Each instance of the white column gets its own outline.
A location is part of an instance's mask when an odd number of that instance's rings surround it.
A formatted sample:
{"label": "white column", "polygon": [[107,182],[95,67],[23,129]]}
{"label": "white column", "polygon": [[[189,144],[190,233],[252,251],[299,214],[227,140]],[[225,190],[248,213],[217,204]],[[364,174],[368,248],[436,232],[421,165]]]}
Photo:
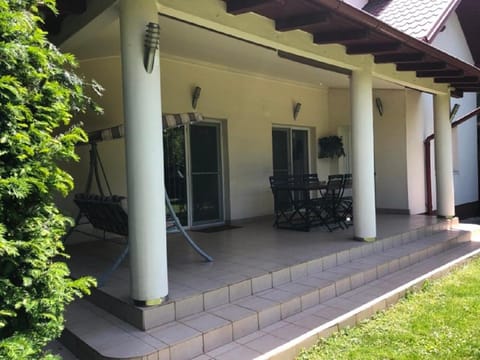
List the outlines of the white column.
{"label": "white column", "polygon": [[374,170],[374,141],[373,118],[372,89],[372,75],[370,71],[364,70],[359,70],[352,73],[350,82],[351,98],[352,128],[352,152],[353,208],[354,230],[354,237],[359,240],[366,241],[374,241],[376,237],[375,187]]}
{"label": "white column", "polygon": [[157,11],[154,0],[120,0],[120,18],[123,83],[123,99],[125,126],[129,228],[130,258],[130,286],[131,296],[136,304],[145,306],[158,304],[164,301],[168,294],[164,180],[161,95],[159,55],[157,50],[154,68],[151,74],[146,72],[143,62],[144,52],[144,40],[146,25],[150,22],[158,23]]}
{"label": "white column", "polygon": [[450,119],[450,98],[448,94],[434,95],[434,123],[435,145],[435,159],[436,181],[437,207],[437,216],[450,218],[455,216],[454,188],[453,175],[452,142],[452,133]]}

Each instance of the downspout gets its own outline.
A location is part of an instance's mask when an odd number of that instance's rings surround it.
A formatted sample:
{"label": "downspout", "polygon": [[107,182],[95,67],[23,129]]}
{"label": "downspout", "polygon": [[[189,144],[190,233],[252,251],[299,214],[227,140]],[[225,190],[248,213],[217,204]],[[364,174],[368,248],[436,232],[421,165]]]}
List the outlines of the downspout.
{"label": "downspout", "polygon": [[[426,184],[426,206],[428,215],[433,215],[432,194],[432,188],[431,165],[431,141],[435,138],[434,134],[430,134],[424,141],[425,158]],[[459,119],[455,121],[451,124],[452,129],[456,127],[475,116],[480,114],[480,107],[478,107],[472,111]]]}

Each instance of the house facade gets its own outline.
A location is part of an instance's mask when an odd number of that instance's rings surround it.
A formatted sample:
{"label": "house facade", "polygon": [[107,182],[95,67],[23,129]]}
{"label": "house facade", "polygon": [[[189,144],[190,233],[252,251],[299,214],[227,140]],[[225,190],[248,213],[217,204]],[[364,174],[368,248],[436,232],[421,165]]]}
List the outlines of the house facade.
{"label": "house facade", "polygon": [[[381,18],[387,7],[373,15],[365,10],[374,3],[396,4],[392,1],[375,2],[326,0],[306,1],[134,0],[106,1],[86,1],[80,14],[67,16],[53,39],[65,51],[76,54],[85,79],[93,78],[106,88],[103,97],[96,99],[106,112],[101,116],[89,114],[80,119],[88,132],[125,123],[126,137],[97,144],[113,193],[128,196],[131,255],[131,297],[141,305],[156,304],[168,295],[166,253],[164,183],[185,226],[194,227],[238,221],[273,214],[273,199],[267,178],[276,171],[295,173],[317,173],[323,181],[332,173],[353,173],[355,238],[372,242],[376,236],[375,211],[379,210],[418,215],[426,211],[427,189],[425,175],[424,139],[435,132],[434,166],[432,170],[434,207],[440,217],[455,216],[455,206],[478,202],[478,182],[476,117],[451,130],[450,111],[454,104],[460,104],[457,117],[466,114],[477,108],[475,92],[480,88],[480,74],[456,10],[462,5],[460,1],[443,1],[426,32],[435,34],[427,40]],[[193,111],[201,113],[205,120],[200,124],[162,131],[161,113],[184,113]],[[329,135],[341,135],[346,149],[346,157],[338,159],[318,158],[318,139]],[[151,73],[145,69],[145,28],[148,23],[160,24],[160,42]],[[84,190],[88,168],[88,147],[79,147],[82,161],[71,168],[79,191]],[[70,198],[63,205],[73,216],[76,210]]]}

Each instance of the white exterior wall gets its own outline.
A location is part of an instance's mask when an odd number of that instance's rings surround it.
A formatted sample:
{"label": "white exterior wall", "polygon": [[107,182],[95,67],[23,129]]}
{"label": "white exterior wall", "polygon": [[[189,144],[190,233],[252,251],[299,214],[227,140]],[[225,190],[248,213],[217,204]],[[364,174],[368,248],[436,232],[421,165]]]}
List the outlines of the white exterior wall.
{"label": "white exterior wall", "polygon": [[[409,212],[407,177],[407,160],[406,127],[405,91],[401,90],[374,90],[374,98],[379,97],[383,104],[384,114],[380,116],[374,103],[374,126],[376,201],[376,206],[379,209]],[[348,89],[330,89],[329,96],[330,122],[329,126],[331,134],[336,134],[339,126],[350,125],[351,121],[350,107],[348,105],[350,101]],[[331,168],[333,173],[337,169],[336,164],[332,164]]]}
{"label": "white exterior wall", "polygon": [[[477,139],[477,116],[462,124],[453,131],[453,150],[455,193],[455,201],[456,205],[478,201]],[[434,40],[432,45],[449,53],[465,61],[473,64],[474,62],[457,16],[456,14],[452,14],[446,25],[445,30],[438,34]],[[468,113],[477,107],[476,94],[467,93],[460,99],[451,99],[452,108],[457,102],[460,106],[459,110],[454,120]]]}
{"label": "white exterior wall", "polygon": [[[317,137],[328,134],[328,116],[327,89],[308,87],[293,83],[239,72],[206,64],[191,63],[183,60],[164,57],[161,61],[162,75],[162,104],[164,113],[173,113],[193,111],[191,104],[191,91],[196,84],[202,88],[196,111],[202,113],[205,118],[224,119],[227,127],[228,161],[229,174],[227,178],[230,195],[230,199],[226,201],[226,206],[231,206],[230,213],[233,220],[269,214],[273,214],[273,199],[267,178],[272,174],[272,125],[296,126],[310,129],[311,153],[311,172],[318,172],[320,178],[326,178],[329,172],[328,166],[317,160]],[[80,71],[88,78],[94,78],[105,87],[106,93],[98,101],[105,110],[105,114],[100,117],[84,119],[87,131],[104,128],[122,123],[123,117],[121,102],[121,83],[120,60],[117,56],[110,58],[81,62]],[[125,174],[124,143],[122,138],[111,141],[99,143],[98,148],[114,193],[126,195]],[[81,182],[87,175],[88,148],[81,147],[82,163],[76,164],[73,173],[77,182],[77,191],[83,191],[84,186]],[[296,121],[293,120],[293,102],[302,102],[302,107]]]}
{"label": "white exterior wall", "polygon": [[423,141],[425,137],[424,121],[424,109],[430,107],[431,110],[431,98],[428,102],[428,95],[414,90],[406,89],[405,93],[406,119],[406,134],[407,156],[407,172],[408,194],[408,207],[411,214],[418,214],[423,213],[427,210],[425,204],[426,196],[425,167],[425,155]]}

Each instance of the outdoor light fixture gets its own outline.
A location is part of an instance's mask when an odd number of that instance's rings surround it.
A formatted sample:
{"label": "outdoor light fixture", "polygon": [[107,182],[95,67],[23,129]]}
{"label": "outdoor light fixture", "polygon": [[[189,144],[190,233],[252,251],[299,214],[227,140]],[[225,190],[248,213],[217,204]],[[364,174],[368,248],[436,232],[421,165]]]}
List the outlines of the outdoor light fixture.
{"label": "outdoor light fixture", "polygon": [[383,112],[384,113],[382,100],[378,97],[376,97],[375,100],[376,106],[380,116],[383,116]]}
{"label": "outdoor light fixture", "polygon": [[294,104],[293,112],[293,116],[294,120],[296,120],[301,108],[302,104],[299,102],[298,102]]}
{"label": "outdoor light fixture", "polygon": [[456,103],[453,107],[450,112],[450,121],[452,121],[456,115],[460,107],[460,104]]}
{"label": "outdoor light fixture", "polygon": [[155,56],[156,52],[159,47],[160,35],[160,27],[158,23],[149,22],[146,26],[145,34],[144,51],[144,66],[147,73],[152,73],[155,60]]}
{"label": "outdoor light fixture", "polygon": [[199,99],[201,92],[201,87],[197,86],[196,86],[193,91],[192,96],[192,105],[193,109],[196,109],[198,99]]}

